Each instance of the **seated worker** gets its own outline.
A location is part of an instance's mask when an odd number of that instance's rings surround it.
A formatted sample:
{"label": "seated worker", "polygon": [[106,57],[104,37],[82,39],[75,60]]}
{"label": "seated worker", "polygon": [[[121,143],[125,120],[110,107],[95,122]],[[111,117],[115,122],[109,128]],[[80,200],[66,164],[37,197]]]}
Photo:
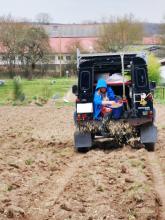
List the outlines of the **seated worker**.
{"label": "seated worker", "polygon": [[94,119],[98,120],[102,117],[101,112],[103,107],[107,105],[113,105],[115,102],[115,95],[112,89],[110,88],[112,87],[108,87],[106,81],[103,79],[99,79],[98,84],[97,82],[96,90],[94,96]]}

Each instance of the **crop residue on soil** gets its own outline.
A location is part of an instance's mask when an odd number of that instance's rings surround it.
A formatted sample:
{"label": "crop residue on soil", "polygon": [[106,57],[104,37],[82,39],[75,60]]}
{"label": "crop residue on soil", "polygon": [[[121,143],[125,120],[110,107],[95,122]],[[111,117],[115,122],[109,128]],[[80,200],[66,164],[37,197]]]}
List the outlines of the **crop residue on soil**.
{"label": "crop residue on soil", "polygon": [[110,121],[108,120],[107,122],[103,120],[103,123],[100,123],[100,121],[84,122],[80,123],[80,130],[83,132],[98,133],[102,133],[103,131],[105,135],[107,134],[111,137],[113,137],[114,141],[120,145],[124,143],[125,144],[127,144],[131,142],[133,143],[138,140],[136,131],[133,127],[129,125],[129,123],[117,121],[111,120]]}

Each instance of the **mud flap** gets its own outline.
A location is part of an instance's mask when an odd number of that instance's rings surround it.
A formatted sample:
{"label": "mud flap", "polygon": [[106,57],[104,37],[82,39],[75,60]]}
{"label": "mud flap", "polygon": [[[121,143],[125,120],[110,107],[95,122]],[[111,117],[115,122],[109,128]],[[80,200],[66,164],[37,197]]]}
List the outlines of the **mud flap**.
{"label": "mud flap", "polygon": [[92,147],[92,138],[90,133],[86,133],[78,131],[77,130],[74,134],[74,138],[75,148],[79,149],[80,148],[88,148]]}
{"label": "mud flap", "polygon": [[151,124],[147,125],[145,125],[140,128],[140,137],[141,143],[145,144],[146,143],[156,143],[157,141],[157,127],[155,125]]}

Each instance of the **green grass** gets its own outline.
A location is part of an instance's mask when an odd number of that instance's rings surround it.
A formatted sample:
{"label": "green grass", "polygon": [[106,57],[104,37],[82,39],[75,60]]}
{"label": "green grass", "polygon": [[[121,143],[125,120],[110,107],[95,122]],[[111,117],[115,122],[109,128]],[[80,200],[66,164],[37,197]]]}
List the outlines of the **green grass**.
{"label": "green grass", "polygon": [[[25,93],[26,101],[33,101],[31,100],[36,99],[39,97],[45,97],[49,99],[50,98],[53,96],[57,96],[59,98],[63,97],[68,90],[76,81],[76,79],[74,78],[48,78],[44,79],[35,79],[30,81],[25,79],[22,80],[22,84],[24,95]],[[5,84],[4,86],[0,86],[0,105],[6,104],[11,102],[13,99],[13,80],[10,79],[8,80],[9,79],[5,80]],[[55,83],[53,84],[52,82],[54,79]]]}
{"label": "green grass", "polygon": [[154,99],[155,103],[162,104],[164,105],[165,103],[165,87],[161,86],[157,86],[157,87],[154,93]]}

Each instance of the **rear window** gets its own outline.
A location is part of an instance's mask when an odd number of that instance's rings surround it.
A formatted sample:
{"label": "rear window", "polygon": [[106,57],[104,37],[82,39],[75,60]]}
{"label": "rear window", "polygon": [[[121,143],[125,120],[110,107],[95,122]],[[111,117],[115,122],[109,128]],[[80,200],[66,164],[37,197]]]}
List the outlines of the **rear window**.
{"label": "rear window", "polygon": [[144,68],[136,68],[135,72],[136,76],[136,81],[138,82],[136,82],[138,87],[146,87],[147,85],[147,81],[146,72]]}
{"label": "rear window", "polygon": [[80,80],[80,84],[81,90],[89,90],[90,86],[90,72],[88,71],[82,71],[81,74]]}

